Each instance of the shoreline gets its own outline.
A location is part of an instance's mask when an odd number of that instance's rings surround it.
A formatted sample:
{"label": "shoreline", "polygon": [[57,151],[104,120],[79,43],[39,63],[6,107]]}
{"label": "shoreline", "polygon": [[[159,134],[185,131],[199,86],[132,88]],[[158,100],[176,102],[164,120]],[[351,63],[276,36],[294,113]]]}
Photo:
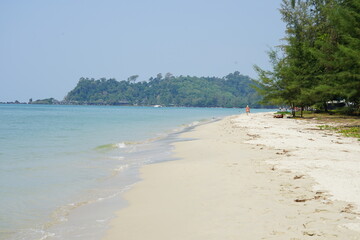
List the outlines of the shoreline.
{"label": "shoreline", "polygon": [[[120,198],[122,194],[133,182],[138,180],[138,166],[154,161],[172,160],[169,135],[176,140],[174,135],[190,126],[200,124],[208,120],[238,113],[240,109],[191,109],[169,108],[157,109],[149,108],[145,109],[127,108],[120,109],[76,107],[61,107],[19,106],[20,108],[4,108],[3,124],[14,124],[14,129],[4,128],[7,137],[3,139],[4,173],[1,177],[4,181],[2,202],[2,217],[0,238],[13,239],[73,239],[83,237],[90,239],[101,239],[108,227],[109,221],[114,217],[114,213],[124,205]],[[14,120],[27,118],[35,120],[26,122]]]}
{"label": "shoreline", "polygon": [[[116,213],[117,217],[113,220],[104,240],[119,239],[225,239],[304,239],[315,236],[319,239],[360,239],[360,219],[354,203],[337,198],[331,190],[314,188],[317,184],[315,175],[308,175],[305,168],[297,166],[290,168],[284,158],[290,158],[293,151],[294,158],[296,151],[285,148],[271,140],[272,130],[279,130],[270,124],[281,126],[286,132],[295,127],[301,133],[308,123],[302,125],[293,120],[283,120],[272,119],[272,114],[257,114],[233,116],[227,117],[219,121],[195,127],[192,131],[182,133],[179,138],[188,140],[175,143],[174,157],[182,160],[158,163],[145,166],[140,170],[143,181],[139,182],[129,191],[124,194],[124,198],[129,202],[129,206]],[[350,141],[349,145],[359,147],[358,143]]]}

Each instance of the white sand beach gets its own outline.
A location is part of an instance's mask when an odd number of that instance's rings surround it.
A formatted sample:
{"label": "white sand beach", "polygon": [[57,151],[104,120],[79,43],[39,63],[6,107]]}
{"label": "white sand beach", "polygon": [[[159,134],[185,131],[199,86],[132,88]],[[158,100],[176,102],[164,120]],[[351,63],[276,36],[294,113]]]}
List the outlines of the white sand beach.
{"label": "white sand beach", "polygon": [[184,133],[181,137],[188,140],[175,143],[174,156],[181,160],[148,165],[142,168],[141,173],[143,179],[124,195],[129,203],[128,207],[120,210],[103,240],[175,240],[202,239],[206,240],[245,239],[360,239],[360,142],[352,138],[346,138],[333,133],[317,130],[316,124],[309,121],[289,119],[273,119],[271,112],[227,117],[220,121],[198,126],[192,131]]}

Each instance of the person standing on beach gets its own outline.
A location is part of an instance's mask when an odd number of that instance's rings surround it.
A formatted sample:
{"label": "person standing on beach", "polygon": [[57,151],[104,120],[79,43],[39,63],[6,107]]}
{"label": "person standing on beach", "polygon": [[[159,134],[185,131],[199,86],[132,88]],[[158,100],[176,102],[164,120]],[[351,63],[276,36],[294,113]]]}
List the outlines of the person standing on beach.
{"label": "person standing on beach", "polygon": [[247,105],[245,109],[246,109],[246,114],[248,115],[250,112],[250,107]]}

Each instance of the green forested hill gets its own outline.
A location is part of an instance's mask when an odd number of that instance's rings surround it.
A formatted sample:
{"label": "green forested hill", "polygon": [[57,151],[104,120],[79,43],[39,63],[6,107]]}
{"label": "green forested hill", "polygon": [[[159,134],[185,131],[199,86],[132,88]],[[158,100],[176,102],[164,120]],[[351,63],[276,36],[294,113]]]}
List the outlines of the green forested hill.
{"label": "green forested hill", "polygon": [[156,78],[151,78],[145,82],[135,82],[137,76],[132,76],[126,81],[117,81],[114,79],[107,79],[103,78],[98,80],[85,78],[81,78],[75,88],[66,95],[65,101],[69,103],[80,104],[104,104],[117,105],[121,104],[140,105],[188,106],[199,107],[243,107],[248,104],[254,107],[259,107],[261,106],[257,103],[261,98],[251,86],[255,84],[249,77],[241,75],[238,71],[230,74],[223,78],[211,77],[197,77],[183,76],[175,77],[168,73],[163,77],[159,73]]}

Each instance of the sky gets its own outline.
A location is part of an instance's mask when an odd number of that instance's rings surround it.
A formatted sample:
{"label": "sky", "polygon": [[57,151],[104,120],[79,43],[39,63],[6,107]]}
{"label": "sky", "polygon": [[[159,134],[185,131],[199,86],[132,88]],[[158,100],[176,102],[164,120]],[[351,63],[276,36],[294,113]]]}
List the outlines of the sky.
{"label": "sky", "polygon": [[0,0],[0,102],[20,100],[25,101],[53,97],[61,101],[68,92],[74,88],[81,77],[96,78],[114,78],[119,81],[125,80],[132,75],[139,75],[138,81],[147,80],[151,77],[169,72],[176,76],[182,75],[223,77],[235,71],[253,78],[258,77],[253,69],[254,63],[265,69],[270,69],[267,52],[270,48],[280,44],[280,40],[284,35],[285,26],[278,10],[281,0],[259,0],[255,1],[243,0],[61,0]]}

